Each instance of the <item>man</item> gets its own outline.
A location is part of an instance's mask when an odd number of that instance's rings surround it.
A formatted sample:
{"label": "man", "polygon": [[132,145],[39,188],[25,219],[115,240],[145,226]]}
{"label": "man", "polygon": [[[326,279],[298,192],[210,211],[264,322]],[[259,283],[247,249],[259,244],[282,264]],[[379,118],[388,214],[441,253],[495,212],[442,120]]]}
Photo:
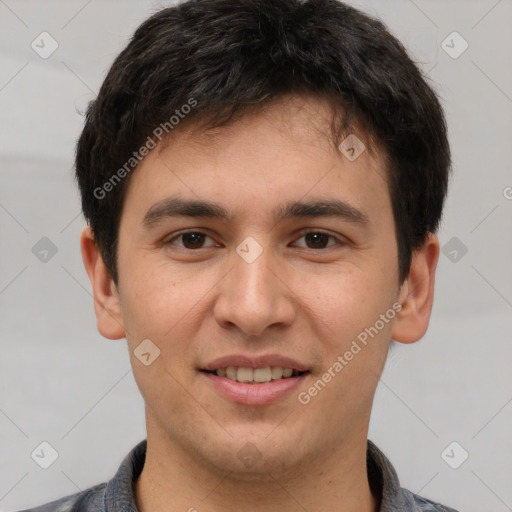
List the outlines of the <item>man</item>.
{"label": "man", "polygon": [[134,376],[146,404],[147,438],[130,452],[111,481],[32,510],[37,511],[309,511],[454,511],[401,488],[392,464],[367,437],[373,397],[392,340],[410,344],[425,335],[431,311],[439,243],[436,236],[447,188],[450,160],[444,117],[438,100],[400,43],[379,22],[336,0],[209,0],[198,0],[161,10],[141,25],[111,68],[96,99],[90,106],[77,149],[76,174],[88,225],[80,237],[83,260],[92,284],[99,332],[108,339],[127,338]]}

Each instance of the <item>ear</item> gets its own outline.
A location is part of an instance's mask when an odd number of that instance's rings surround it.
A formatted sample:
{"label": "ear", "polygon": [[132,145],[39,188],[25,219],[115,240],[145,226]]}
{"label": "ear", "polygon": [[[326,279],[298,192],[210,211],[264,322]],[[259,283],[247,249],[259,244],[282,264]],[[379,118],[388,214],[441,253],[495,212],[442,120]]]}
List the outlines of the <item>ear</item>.
{"label": "ear", "polygon": [[433,301],[435,278],[435,273],[440,251],[440,246],[437,235],[430,233],[423,246],[413,253],[409,274],[400,289],[399,300],[402,308],[396,317],[391,336],[392,339],[402,343],[414,343],[423,337],[427,329],[431,313]]}
{"label": "ear", "polygon": [[80,239],[80,243],[83,261],[93,289],[94,303],[95,312],[97,320],[97,329],[103,336],[109,339],[120,339],[125,337],[125,333],[124,324],[121,312],[120,299],[117,288],[106,267],[89,225],[82,232]]}

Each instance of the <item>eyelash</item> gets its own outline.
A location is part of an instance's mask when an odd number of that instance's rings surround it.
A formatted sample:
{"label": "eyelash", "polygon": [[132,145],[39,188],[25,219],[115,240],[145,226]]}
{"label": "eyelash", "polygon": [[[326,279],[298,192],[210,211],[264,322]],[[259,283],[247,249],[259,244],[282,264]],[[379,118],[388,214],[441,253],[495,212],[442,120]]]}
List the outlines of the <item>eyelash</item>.
{"label": "eyelash", "polygon": [[[324,251],[333,247],[336,245],[341,246],[346,245],[346,243],[335,236],[329,233],[319,230],[304,230],[299,233],[299,238],[303,238],[305,236],[309,234],[317,234],[324,235],[337,241],[338,243],[334,245],[329,246],[320,248],[301,247],[306,249],[315,251],[324,250]],[[175,240],[187,234],[193,234],[204,235],[207,237],[212,238],[208,234],[201,231],[195,230],[189,230],[187,231],[182,231],[177,233],[171,238],[163,242],[164,245],[177,245],[172,243]],[[201,247],[197,249],[189,249],[185,247],[179,246],[182,249],[190,251],[197,251],[205,247]]]}

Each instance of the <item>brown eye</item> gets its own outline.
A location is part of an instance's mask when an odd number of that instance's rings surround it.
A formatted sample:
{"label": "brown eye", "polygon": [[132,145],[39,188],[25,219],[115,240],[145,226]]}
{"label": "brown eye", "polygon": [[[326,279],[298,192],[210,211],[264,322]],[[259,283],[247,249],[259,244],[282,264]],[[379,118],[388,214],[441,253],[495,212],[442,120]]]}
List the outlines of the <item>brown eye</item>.
{"label": "brown eye", "polygon": [[306,235],[305,236],[306,240],[312,242],[310,243],[314,246],[311,248],[324,248],[328,242],[328,239],[332,237],[323,233],[310,233]]}
{"label": "brown eye", "polygon": [[[191,231],[189,232],[183,232],[178,234],[172,238],[167,240],[163,245],[176,245],[183,248],[192,250],[197,249],[202,249],[206,238],[212,238],[207,235],[201,232]],[[175,243],[175,240],[179,240],[183,243]]]}
{"label": "brown eye", "polygon": [[185,246],[188,248],[193,248],[191,249],[200,248],[197,246],[202,246],[203,242],[204,244],[204,237],[206,236],[200,233],[186,233],[181,235],[183,241]]}
{"label": "brown eye", "polygon": [[[299,239],[303,238],[306,242],[306,244],[300,246],[310,249],[325,249],[334,245],[343,245],[341,241],[332,235],[323,232],[315,231],[310,231],[302,234],[302,235]],[[329,245],[329,239],[335,240],[335,243]]]}

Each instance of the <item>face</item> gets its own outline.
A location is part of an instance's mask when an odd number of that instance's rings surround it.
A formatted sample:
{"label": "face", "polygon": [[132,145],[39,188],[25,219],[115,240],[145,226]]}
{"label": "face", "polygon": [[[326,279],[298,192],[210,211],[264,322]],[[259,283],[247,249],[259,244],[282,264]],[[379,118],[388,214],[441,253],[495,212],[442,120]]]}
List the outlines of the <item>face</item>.
{"label": "face", "polygon": [[[392,209],[382,159],[366,150],[352,162],[328,140],[329,107],[318,99],[292,97],[231,125],[201,134],[189,127],[175,132],[166,147],[153,150],[135,171],[126,196],[120,225],[118,253],[120,323],[128,342],[134,375],[146,404],[148,434],[209,466],[232,471],[266,471],[323,459],[366,437],[372,401],[392,334],[399,299],[398,258]],[[184,207],[190,201],[209,203],[210,208]],[[135,355],[147,352],[145,365]],[[323,202],[324,208],[306,207]]]}

